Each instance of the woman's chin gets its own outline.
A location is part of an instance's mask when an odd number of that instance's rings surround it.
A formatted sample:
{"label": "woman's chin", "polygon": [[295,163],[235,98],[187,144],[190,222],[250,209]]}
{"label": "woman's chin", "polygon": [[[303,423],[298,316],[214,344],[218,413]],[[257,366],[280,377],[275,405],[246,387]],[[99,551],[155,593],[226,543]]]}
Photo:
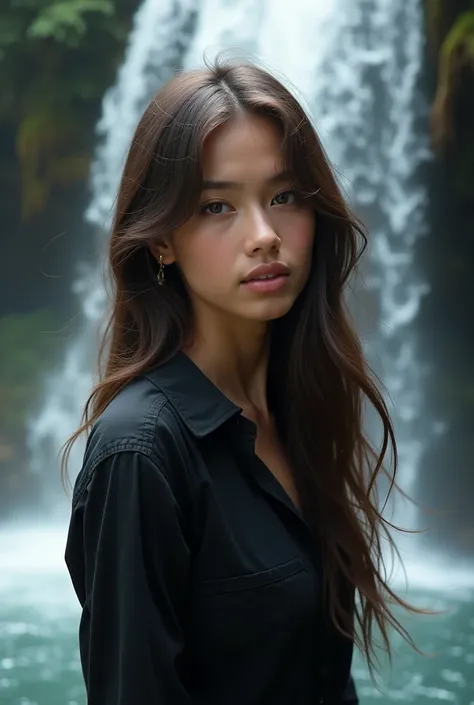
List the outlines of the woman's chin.
{"label": "woman's chin", "polygon": [[268,322],[278,319],[286,315],[291,308],[294,302],[288,300],[287,296],[285,301],[282,296],[281,300],[265,301],[259,302],[258,304],[248,308],[244,317],[255,321]]}

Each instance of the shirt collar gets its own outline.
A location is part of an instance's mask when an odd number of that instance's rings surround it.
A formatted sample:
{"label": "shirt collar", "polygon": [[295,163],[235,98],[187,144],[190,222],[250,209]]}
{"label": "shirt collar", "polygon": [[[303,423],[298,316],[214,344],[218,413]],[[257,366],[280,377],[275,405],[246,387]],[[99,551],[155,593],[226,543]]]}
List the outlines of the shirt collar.
{"label": "shirt collar", "polygon": [[232,417],[240,413],[242,409],[229,400],[185,353],[180,351],[166,362],[153,369],[145,375],[165,396],[178,413],[191,432],[198,437],[203,437],[211,433]]}

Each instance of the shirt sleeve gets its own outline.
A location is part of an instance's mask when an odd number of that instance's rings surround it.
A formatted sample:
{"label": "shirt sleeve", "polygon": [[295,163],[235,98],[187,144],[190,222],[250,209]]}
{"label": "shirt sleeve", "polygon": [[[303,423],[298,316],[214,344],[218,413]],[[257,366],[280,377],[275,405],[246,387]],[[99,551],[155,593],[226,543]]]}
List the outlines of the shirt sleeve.
{"label": "shirt sleeve", "polygon": [[342,702],[343,705],[359,705],[359,701],[353,677],[352,678],[352,674],[349,678],[343,697]]}
{"label": "shirt sleeve", "polygon": [[87,488],[83,492],[72,513],[66,549],[66,562],[77,594],[83,608],[79,634],[80,654],[89,705],[190,705],[191,700],[185,685],[185,663],[183,627],[187,601],[190,554],[182,528],[183,521],[177,503],[165,478],[153,460],[143,453],[129,450],[118,452],[99,463]]}

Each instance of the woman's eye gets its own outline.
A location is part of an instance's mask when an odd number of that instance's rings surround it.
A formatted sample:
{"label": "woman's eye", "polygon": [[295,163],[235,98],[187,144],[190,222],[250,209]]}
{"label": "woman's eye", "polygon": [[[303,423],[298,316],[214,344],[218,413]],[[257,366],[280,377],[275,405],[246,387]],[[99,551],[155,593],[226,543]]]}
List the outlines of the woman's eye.
{"label": "woman's eye", "polygon": [[276,205],[284,205],[293,204],[296,200],[296,192],[289,190],[280,193],[275,196],[272,202],[272,206],[275,202]]}
{"label": "woman's eye", "polygon": [[224,214],[222,213],[229,212],[224,210],[225,208],[229,209],[230,208],[226,203],[215,201],[217,202],[210,202],[206,204],[201,207],[201,212],[203,213],[215,215]]}

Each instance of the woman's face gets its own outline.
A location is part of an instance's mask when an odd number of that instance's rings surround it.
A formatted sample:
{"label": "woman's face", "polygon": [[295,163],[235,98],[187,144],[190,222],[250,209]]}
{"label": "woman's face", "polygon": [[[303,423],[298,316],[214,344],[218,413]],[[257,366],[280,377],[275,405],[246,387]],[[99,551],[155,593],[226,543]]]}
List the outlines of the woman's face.
{"label": "woman's face", "polygon": [[[193,217],[174,233],[169,247],[162,251],[165,265],[175,261],[183,276],[198,320],[207,315],[266,322],[279,318],[288,312],[305,285],[310,271],[315,222],[314,213],[298,199],[290,188],[288,175],[283,174],[283,156],[280,149],[281,135],[276,125],[261,116],[246,116],[231,121],[215,131],[208,140],[203,151],[203,189],[198,210]],[[257,266],[280,264],[280,269],[258,272],[248,281],[249,276]],[[266,275],[266,279],[254,279],[260,275]]]}

